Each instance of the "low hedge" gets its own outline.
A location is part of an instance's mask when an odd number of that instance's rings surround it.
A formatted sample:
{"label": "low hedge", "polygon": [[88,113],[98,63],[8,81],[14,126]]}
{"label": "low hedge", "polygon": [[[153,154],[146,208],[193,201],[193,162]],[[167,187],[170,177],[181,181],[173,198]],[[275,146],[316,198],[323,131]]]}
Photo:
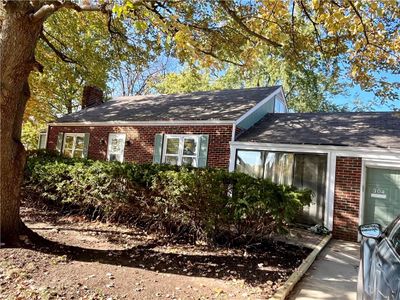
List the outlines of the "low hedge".
{"label": "low hedge", "polygon": [[298,189],[292,186],[278,185],[268,180],[254,178],[242,173],[230,172],[221,169],[180,167],[166,165],[122,163],[63,158],[55,154],[40,151],[31,153],[27,161],[24,185],[25,198],[34,198],[46,203],[52,203],[62,207],[66,210],[84,214],[93,219],[130,223],[144,227],[149,230],[187,239],[193,241],[200,240],[231,244],[237,241],[248,241],[258,239],[275,231],[284,231],[287,225],[303,207],[311,202],[311,191]]}

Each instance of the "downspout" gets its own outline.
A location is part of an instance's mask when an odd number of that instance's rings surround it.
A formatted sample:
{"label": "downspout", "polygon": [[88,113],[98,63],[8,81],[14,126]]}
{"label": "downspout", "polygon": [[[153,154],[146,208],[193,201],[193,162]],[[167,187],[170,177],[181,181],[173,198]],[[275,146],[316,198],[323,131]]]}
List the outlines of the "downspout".
{"label": "downspout", "polygon": [[46,134],[45,143],[46,147],[45,145],[45,150],[49,149],[48,148],[48,138],[50,127],[49,123],[48,125],[47,123]]}
{"label": "downspout", "polygon": [[234,170],[234,164],[236,157],[235,158],[236,153],[236,149],[233,149],[231,143],[235,141],[236,135],[236,120],[233,124],[232,129],[232,135],[229,150],[230,148],[230,155],[229,164],[228,168],[229,172],[233,172]]}

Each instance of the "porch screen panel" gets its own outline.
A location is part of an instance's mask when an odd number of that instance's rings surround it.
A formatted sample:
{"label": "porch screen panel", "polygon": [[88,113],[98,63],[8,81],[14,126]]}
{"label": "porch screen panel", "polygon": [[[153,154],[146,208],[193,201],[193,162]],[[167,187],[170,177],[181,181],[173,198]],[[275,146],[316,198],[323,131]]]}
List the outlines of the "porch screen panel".
{"label": "porch screen panel", "polygon": [[254,151],[239,150],[237,151],[236,166],[236,171],[248,174],[249,175],[259,178],[261,178],[263,173],[263,163],[264,157],[263,151]]}

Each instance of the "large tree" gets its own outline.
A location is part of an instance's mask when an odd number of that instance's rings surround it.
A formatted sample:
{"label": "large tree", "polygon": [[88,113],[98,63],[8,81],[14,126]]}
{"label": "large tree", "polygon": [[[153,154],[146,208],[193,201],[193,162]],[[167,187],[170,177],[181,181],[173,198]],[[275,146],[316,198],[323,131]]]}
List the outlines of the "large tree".
{"label": "large tree", "polygon": [[239,66],[231,66],[221,71],[213,72],[213,69],[199,69],[187,67],[178,72],[167,73],[165,77],[154,83],[153,90],[163,94],[186,93],[200,91],[257,87],[277,85],[282,85],[284,90],[289,109],[295,112],[321,112],[344,111],[345,107],[337,105],[331,101],[331,97],[342,92],[346,86],[334,72],[326,72],[326,70],[317,70],[306,65],[306,61],[304,61],[302,67],[294,69],[287,67],[284,62],[275,62],[268,59],[260,63],[258,67],[254,67],[250,69],[245,69]]}
{"label": "large tree", "polygon": [[[121,0],[113,6],[113,13],[108,12],[111,6],[104,0],[94,4],[87,0],[78,1],[64,0],[42,0],[20,1],[3,0],[1,10],[0,57],[1,94],[0,99],[1,144],[0,167],[1,240],[6,243],[16,242],[18,232],[24,228],[19,218],[20,188],[25,160],[25,152],[21,142],[21,128],[26,103],[30,95],[28,77],[33,70],[43,71],[43,67],[35,58],[35,48],[43,32],[44,24],[47,18],[63,9],[70,9],[78,12],[91,11],[102,11],[110,17],[107,25],[113,33],[112,16],[124,17],[126,25],[132,25],[133,31],[143,38],[139,42],[150,50],[164,47],[180,59],[193,64],[199,62],[204,66],[228,63],[250,67],[266,56],[276,57],[296,67],[297,63],[310,55],[320,58],[321,64],[335,56],[342,61],[343,69],[354,82],[366,89],[373,89],[394,98],[393,86],[380,76],[380,72],[398,72],[400,43],[399,30],[400,6],[396,0],[366,1],[342,0],[326,1],[312,0],[230,0],[202,1],[194,0],[176,1],[154,0]],[[309,30],[302,30],[304,24],[308,24]],[[130,35],[128,31],[125,39],[129,41]]]}
{"label": "large tree", "polygon": [[150,55],[146,50],[139,46],[132,47],[132,43],[125,42],[121,35],[127,33],[120,20],[114,21],[113,27],[117,27],[119,35],[111,37],[107,27],[108,19],[107,15],[100,12],[88,12],[83,15],[73,10],[60,10],[57,14],[53,14],[46,20],[36,48],[35,55],[36,59],[44,68],[43,73],[35,72],[30,76],[29,81],[31,92],[31,96],[27,103],[24,119],[22,138],[24,145],[29,149],[36,148],[39,131],[45,128],[47,123],[62,115],[76,111],[80,109],[82,92],[85,85],[94,85],[102,89],[106,95],[110,95],[114,84],[109,84],[112,74],[117,72],[129,60],[134,68],[145,71],[155,55]]}

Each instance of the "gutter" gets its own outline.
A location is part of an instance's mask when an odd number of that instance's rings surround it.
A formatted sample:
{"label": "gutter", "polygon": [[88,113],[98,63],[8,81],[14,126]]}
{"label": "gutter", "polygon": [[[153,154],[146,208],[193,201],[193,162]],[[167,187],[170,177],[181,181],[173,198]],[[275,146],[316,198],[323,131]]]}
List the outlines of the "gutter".
{"label": "gutter", "polygon": [[196,126],[201,126],[224,125],[234,125],[235,121],[215,120],[194,120],[190,121],[174,120],[169,121],[115,121],[93,122],[89,121],[79,122],[55,122],[47,124],[54,127],[59,126],[81,126],[79,127],[86,126],[175,126],[179,125]]}

